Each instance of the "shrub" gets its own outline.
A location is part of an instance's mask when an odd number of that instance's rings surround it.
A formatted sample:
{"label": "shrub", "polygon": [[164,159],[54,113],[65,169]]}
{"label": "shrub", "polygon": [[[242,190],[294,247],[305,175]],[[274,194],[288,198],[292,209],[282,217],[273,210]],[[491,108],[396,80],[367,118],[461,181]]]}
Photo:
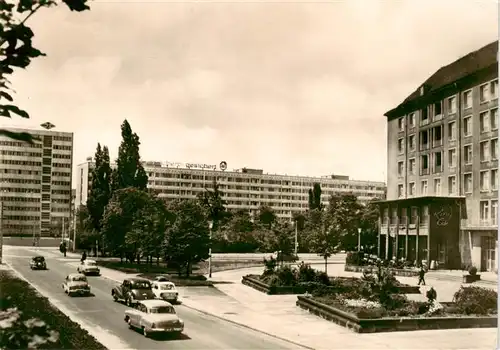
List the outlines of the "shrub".
{"label": "shrub", "polygon": [[323,284],[319,283],[316,288],[312,290],[312,293],[313,297],[320,297],[333,295],[337,294],[337,291],[332,287],[327,286]]}
{"label": "shrub", "polygon": [[265,277],[274,274],[276,270],[277,264],[277,260],[275,259],[271,256],[269,260],[265,259],[266,258],[263,259],[264,267],[264,271],[262,275],[262,277]]}
{"label": "shrub", "polygon": [[385,314],[385,310],[381,308],[360,308],[354,311],[354,312],[356,316],[360,319],[375,319],[382,318]]}
{"label": "shrub", "polygon": [[367,299],[377,301],[382,305],[392,308],[395,303],[391,300],[398,291],[397,286],[398,286],[398,282],[390,270],[379,266],[375,273],[364,271],[361,279],[363,283],[361,289],[363,294]]}
{"label": "shrub", "polygon": [[297,278],[299,282],[311,282],[316,281],[316,274],[317,276],[316,270],[315,270],[308,264],[306,264],[303,262],[299,264],[298,269],[298,278]]}
{"label": "shrub", "polygon": [[471,267],[470,267],[468,271],[470,275],[475,276],[477,273],[477,268],[473,266]]}
{"label": "shrub", "polygon": [[346,264],[351,265],[362,266],[364,263],[364,259],[363,261],[364,255],[364,253],[362,252],[348,252],[346,258]]}
{"label": "shrub", "polygon": [[462,286],[455,294],[453,300],[460,313],[468,315],[473,314],[482,315],[493,314],[497,314],[497,292],[493,290],[476,286],[464,287]]}
{"label": "shrub", "polygon": [[330,279],[327,274],[328,273],[322,272],[317,272],[316,274],[315,281],[327,286],[330,285]]}
{"label": "shrub", "polygon": [[281,266],[276,272],[276,277],[277,275],[279,281],[279,285],[284,286],[292,286],[296,285],[297,282],[296,275],[295,271],[289,266]]}
{"label": "shrub", "polygon": [[303,288],[304,288],[305,292],[309,293],[313,293],[316,289],[323,287],[324,285],[318,282],[311,281],[307,281],[305,282],[299,282],[298,285]]}

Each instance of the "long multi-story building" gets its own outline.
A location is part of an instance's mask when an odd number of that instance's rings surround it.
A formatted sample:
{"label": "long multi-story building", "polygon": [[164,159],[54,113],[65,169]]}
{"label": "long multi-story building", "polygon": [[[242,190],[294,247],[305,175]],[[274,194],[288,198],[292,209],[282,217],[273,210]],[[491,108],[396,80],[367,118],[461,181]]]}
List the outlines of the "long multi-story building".
{"label": "long multi-story building", "polygon": [[15,129],[11,128],[7,130],[18,132],[27,132],[36,137],[33,144],[10,139],[4,136],[0,136],[0,199],[3,209],[1,228],[4,236],[40,236],[61,236],[63,229],[68,229],[71,209],[71,192],[73,141],[73,133],[47,130]]}
{"label": "long multi-story building", "polygon": [[[262,170],[245,168],[234,171],[219,170],[216,165],[149,162],[143,162],[144,167],[149,177],[148,187],[156,190],[159,196],[167,200],[180,199],[193,199],[207,188],[211,188],[215,179],[218,183],[228,210],[244,209],[249,211],[251,215],[256,215],[260,206],[265,205],[270,206],[276,213],[278,217],[292,220],[293,213],[306,211],[308,204],[308,192],[315,182],[320,183],[322,188],[322,199],[325,205],[331,195],[337,193],[351,193],[357,196],[360,201],[365,203],[375,198],[385,199],[385,183],[381,182],[351,180],[346,176],[337,176],[313,177],[265,174]],[[77,181],[76,206],[86,203],[88,193],[91,186],[91,177],[94,164],[91,158],[87,158],[87,162],[77,165]]]}
{"label": "long multi-story building", "polygon": [[381,202],[379,247],[379,255],[389,258],[404,258],[414,261],[426,260],[431,266],[444,266],[450,268],[474,266],[483,271],[496,271],[498,217],[498,40],[441,68],[405,99],[400,105],[386,113],[388,130],[388,176],[387,201]]}

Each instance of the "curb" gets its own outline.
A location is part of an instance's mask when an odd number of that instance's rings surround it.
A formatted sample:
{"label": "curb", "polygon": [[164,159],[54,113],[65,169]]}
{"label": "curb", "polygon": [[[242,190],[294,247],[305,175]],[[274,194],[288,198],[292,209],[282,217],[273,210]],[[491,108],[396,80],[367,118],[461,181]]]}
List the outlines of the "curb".
{"label": "curb", "polygon": [[312,350],[316,350],[315,348],[304,345],[284,338],[264,331],[255,328],[239,322],[231,320],[197,308],[192,306],[188,306],[183,301],[182,305],[190,309],[201,313],[230,323],[250,330],[260,333],[287,343],[295,345],[301,348]]}
{"label": "curb", "polygon": [[[46,291],[38,286],[27,279],[17,270],[10,264],[5,261],[3,263],[9,267],[12,272],[19,278],[27,283],[36,290],[37,293],[46,298],[53,307],[58,310],[69,318],[73,322],[77,324],[86,331],[100,343],[104,346],[109,349],[116,349],[117,344],[120,344],[120,349],[132,350],[132,348],[125,347],[126,343],[122,342],[120,338],[112,334],[107,332],[99,334],[95,329],[99,327],[92,327],[89,323],[85,322],[77,317],[76,318],[71,315],[73,312],[66,308],[66,306],[60,305],[55,304],[51,298]],[[109,338],[116,338],[117,342],[112,342],[114,341]]]}

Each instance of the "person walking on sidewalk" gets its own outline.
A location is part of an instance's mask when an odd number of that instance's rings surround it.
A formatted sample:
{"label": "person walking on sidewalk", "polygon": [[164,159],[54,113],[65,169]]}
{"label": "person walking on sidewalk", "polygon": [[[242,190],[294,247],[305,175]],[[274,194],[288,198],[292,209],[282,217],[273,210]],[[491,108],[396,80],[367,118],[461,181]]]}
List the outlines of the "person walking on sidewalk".
{"label": "person walking on sidewalk", "polygon": [[87,257],[86,251],[84,251],[81,258],[81,263],[83,264]]}
{"label": "person walking on sidewalk", "polygon": [[422,283],[424,286],[426,285],[425,280],[425,275],[426,271],[423,265],[421,265],[419,272],[418,286],[419,285]]}

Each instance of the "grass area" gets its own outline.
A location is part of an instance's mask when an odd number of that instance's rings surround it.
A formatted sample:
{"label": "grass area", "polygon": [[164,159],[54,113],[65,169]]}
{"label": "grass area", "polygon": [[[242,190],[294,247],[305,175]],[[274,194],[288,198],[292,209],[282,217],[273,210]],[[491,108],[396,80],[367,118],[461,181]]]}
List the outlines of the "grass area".
{"label": "grass area", "polygon": [[0,349],[25,349],[29,348],[50,349],[92,349],[98,350],[106,348],[87,332],[51,304],[48,299],[42,296],[25,281],[20,279],[8,270],[0,270]]}

